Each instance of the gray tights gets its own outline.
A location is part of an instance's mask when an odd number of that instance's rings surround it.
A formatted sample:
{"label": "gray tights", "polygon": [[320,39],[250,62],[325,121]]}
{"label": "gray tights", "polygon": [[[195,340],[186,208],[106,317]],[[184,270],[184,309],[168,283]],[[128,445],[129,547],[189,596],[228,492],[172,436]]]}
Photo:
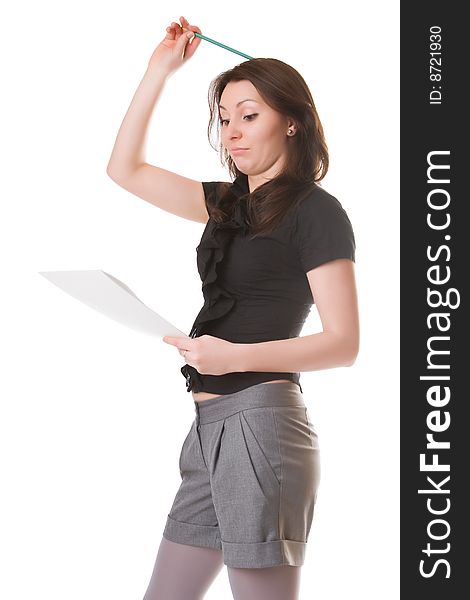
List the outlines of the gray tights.
{"label": "gray tights", "polygon": [[[179,544],[162,537],[151,578],[143,600],[201,600],[224,565],[221,550]],[[230,585],[234,600],[298,600],[301,567],[283,565],[269,568],[227,568]]]}

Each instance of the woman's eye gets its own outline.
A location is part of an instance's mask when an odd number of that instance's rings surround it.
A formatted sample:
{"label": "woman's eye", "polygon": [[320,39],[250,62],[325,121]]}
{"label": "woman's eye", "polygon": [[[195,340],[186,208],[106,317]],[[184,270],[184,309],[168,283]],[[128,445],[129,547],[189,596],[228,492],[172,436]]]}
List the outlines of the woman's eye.
{"label": "woman's eye", "polygon": [[[244,119],[253,120],[252,117],[256,117],[258,113],[254,113],[252,114],[246,115],[243,117]],[[227,119],[220,119],[220,123],[223,127],[224,123],[228,123],[230,121]]]}

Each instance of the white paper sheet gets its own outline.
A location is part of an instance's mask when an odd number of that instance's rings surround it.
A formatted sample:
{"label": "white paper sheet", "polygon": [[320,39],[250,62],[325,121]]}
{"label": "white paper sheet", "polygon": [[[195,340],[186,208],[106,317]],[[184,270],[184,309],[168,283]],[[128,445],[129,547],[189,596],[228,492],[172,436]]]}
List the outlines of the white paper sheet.
{"label": "white paper sheet", "polygon": [[39,273],[67,293],[110,318],[138,331],[158,337],[169,336],[188,336],[142,302],[130,288],[117,278],[102,270],[69,270],[67,271],[44,271]]}

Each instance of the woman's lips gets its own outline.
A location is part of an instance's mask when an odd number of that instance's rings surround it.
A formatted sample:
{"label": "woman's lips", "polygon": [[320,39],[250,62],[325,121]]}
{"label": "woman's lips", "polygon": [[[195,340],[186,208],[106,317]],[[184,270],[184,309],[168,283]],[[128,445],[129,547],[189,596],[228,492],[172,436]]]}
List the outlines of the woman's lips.
{"label": "woman's lips", "polygon": [[249,149],[243,148],[236,148],[238,149],[233,149],[231,150],[231,154],[236,155],[240,154],[247,151]]}

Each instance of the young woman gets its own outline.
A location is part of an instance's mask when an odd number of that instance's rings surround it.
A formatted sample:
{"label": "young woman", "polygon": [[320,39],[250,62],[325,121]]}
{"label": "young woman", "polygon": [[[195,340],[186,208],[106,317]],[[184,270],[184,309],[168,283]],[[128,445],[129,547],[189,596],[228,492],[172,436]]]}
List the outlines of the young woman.
{"label": "young woman", "polygon": [[[218,76],[211,84],[209,133],[217,122],[221,156],[234,180],[230,182],[202,182],[189,179],[144,162],[144,142],[149,119],[167,78],[194,55],[201,40],[183,30],[202,32],[183,17],[172,23],[150,59],[147,70],[121,125],[107,170],[110,177],[125,189],[169,212],[206,225],[196,255],[205,300],[188,337],[163,339],[177,348],[187,364],[181,369],[194,402],[196,417],[183,444],[179,463],[182,481],[168,516],[145,600],[195,600],[201,598],[225,563],[234,600],[296,600],[320,477],[318,438],[305,406],[299,372],[353,365],[359,349],[359,322],[354,270],[355,246],[353,228],[340,202],[320,186],[328,168],[328,151],[311,93],[299,72],[277,59],[251,59]],[[324,329],[320,333],[298,337],[314,302]]]}

